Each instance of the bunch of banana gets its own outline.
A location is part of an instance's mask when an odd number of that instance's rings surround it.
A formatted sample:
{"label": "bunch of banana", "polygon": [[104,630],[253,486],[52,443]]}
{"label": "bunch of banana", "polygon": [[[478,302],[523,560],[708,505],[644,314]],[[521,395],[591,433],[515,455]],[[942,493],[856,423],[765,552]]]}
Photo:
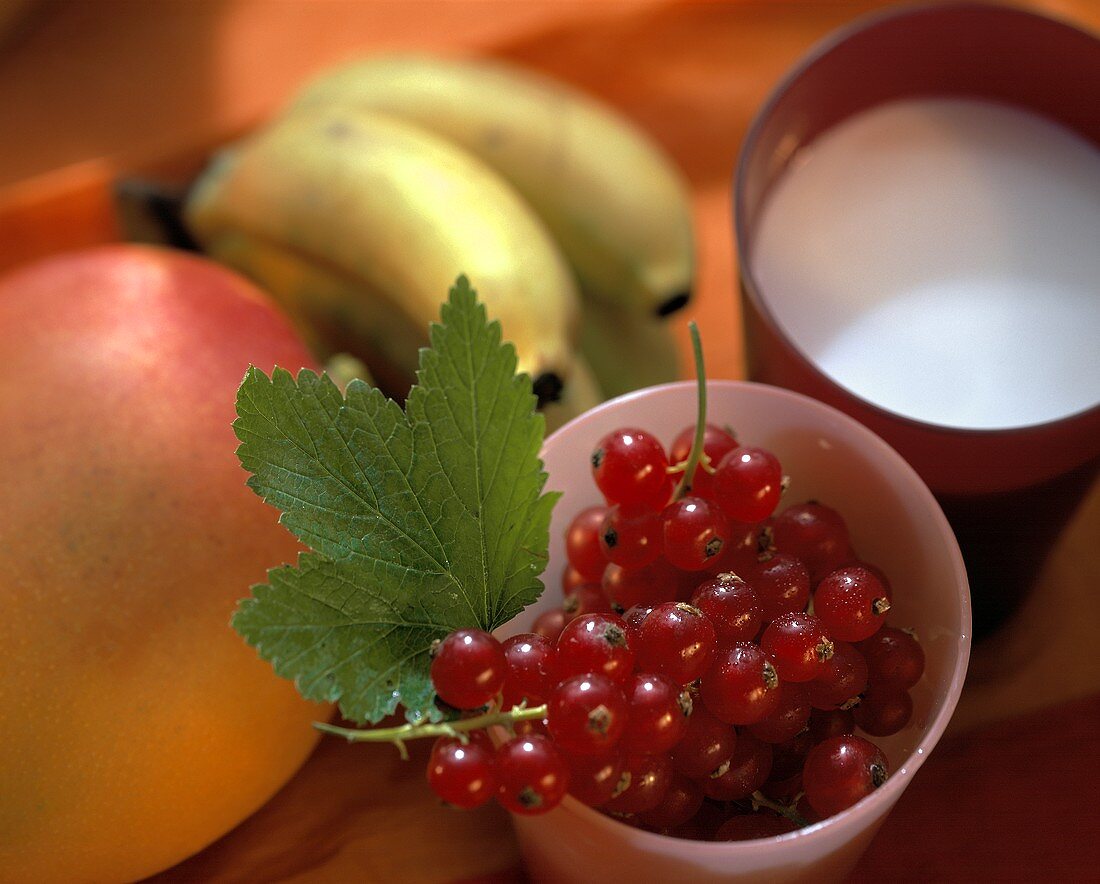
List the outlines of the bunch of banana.
{"label": "bunch of banana", "polygon": [[688,301],[693,272],[693,245],[689,207],[681,180],[667,160],[632,126],[597,103],[553,81],[500,63],[389,55],[328,72],[302,89],[279,119],[216,159],[191,192],[184,217],[208,253],[254,278],[281,302],[320,352],[343,350],[361,355],[383,388],[408,386],[428,326],[450,281],[465,272],[517,348],[521,369],[531,373],[542,401],[563,400],[546,414],[552,426],[612,395],[677,376],[676,348],[663,317]]}

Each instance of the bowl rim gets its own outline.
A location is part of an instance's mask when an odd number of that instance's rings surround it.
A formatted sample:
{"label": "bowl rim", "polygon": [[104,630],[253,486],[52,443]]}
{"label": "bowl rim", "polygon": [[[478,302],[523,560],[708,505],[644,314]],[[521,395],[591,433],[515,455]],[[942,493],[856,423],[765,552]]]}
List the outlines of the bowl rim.
{"label": "bowl rim", "polygon": [[[689,840],[630,827],[567,795],[559,807],[586,821],[588,825],[605,829],[611,834],[626,834],[658,850],[673,844],[690,844],[693,851],[701,850],[708,854],[730,852],[745,855],[771,851],[778,842],[810,843],[823,840],[845,828],[859,828],[878,816],[884,817],[940,740],[954,712],[961,694],[969,662],[972,634],[972,614],[968,580],[961,553],[952,530],[935,497],[921,478],[896,450],[866,426],[838,409],[803,394],[771,385],[742,380],[711,379],[706,382],[708,395],[714,389],[750,392],[784,401],[811,413],[848,426],[911,485],[945,542],[957,592],[961,630],[958,640],[957,655],[942,707],[928,726],[922,738],[896,770],[892,771],[885,784],[849,808],[824,820],[782,835],[744,841],[714,842]],[[696,381],[678,381],[636,390],[606,401],[564,424],[545,439],[540,454],[541,459],[547,447],[566,434],[576,432],[597,418],[628,403],[686,389],[695,392]]]}

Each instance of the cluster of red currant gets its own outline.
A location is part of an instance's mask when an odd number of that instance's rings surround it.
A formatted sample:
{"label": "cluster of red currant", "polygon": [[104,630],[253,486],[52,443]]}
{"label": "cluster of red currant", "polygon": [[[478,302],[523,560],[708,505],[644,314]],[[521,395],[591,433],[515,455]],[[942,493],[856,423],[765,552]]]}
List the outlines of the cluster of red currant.
{"label": "cluster of red currant", "polygon": [[684,480],[696,427],[685,428],[668,455],[652,434],[632,428],[613,431],[600,441],[592,457],[593,475],[608,505],[585,509],[571,521],[565,542],[569,564],[563,576],[564,605],[538,617],[531,632],[499,643],[485,632],[465,630],[449,635],[437,649],[430,674],[440,699],[459,710],[479,709],[500,699],[500,709],[525,711],[510,723],[515,734],[496,749],[482,730],[439,739],[427,768],[430,785],[443,800],[460,807],[474,807],[494,797],[515,813],[547,812],[567,794],[640,827],[690,837],[734,840],[777,834],[842,811],[883,783],[888,775],[885,754],[854,730],[881,737],[902,730],[913,712],[908,691],[923,674],[924,654],[911,633],[884,625],[891,600],[890,582],[878,568],[857,559],[843,519],[831,508],[811,501],[775,513],[785,481],[777,458],[761,448],[741,447],[730,432],[707,424],[698,468]]}

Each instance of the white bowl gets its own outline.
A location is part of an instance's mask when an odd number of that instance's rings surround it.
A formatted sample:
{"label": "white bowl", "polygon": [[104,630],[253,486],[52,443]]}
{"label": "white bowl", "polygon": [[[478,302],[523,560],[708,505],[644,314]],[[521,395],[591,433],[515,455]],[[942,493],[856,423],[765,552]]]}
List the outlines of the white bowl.
{"label": "white bowl", "polygon": [[[777,455],[792,482],[782,505],[814,498],[839,510],[849,525],[854,546],[862,558],[885,569],[895,589],[890,623],[917,629],[926,657],[926,675],[913,691],[914,715],[901,733],[874,741],[887,752],[892,773],[886,784],[853,807],[816,825],[779,837],[743,842],[699,842],[663,836],[628,827],[570,798],[548,815],[513,818],[531,880],[556,882],[751,881],[840,880],[852,869],[885,817],[942,735],[961,692],[970,649],[971,613],[966,573],[953,533],[932,494],[909,465],[881,439],[841,412],[795,392],[747,382],[713,381],[708,384],[708,422],[732,426],[741,444],[767,447]],[[548,489],[564,492],[553,514],[545,594],[501,631],[502,636],[528,631],[538,614],[561,604],[560,578],[565,565],[564,532],[576,511],[603,501],[592,479],[589,456],[600,436],[620,426],[636,426],[654,432],[666,445],[696,417],[696,388],[693,381],[645,389],[607,402],[565,425],[546,440],[542,455],[549,476]]]}

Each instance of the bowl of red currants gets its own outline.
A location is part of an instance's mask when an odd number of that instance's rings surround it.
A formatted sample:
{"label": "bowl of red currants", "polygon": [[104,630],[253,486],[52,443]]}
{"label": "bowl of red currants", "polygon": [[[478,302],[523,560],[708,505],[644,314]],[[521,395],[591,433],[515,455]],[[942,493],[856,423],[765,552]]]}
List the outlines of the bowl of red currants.
{"label": "bowl of red currants", "polygon": [[609,401],[549,436],[542,452],[550,490],[558,490],[543,597],[499,632],[510,665],[505,704],[546,705],[547,719],[522,721],[504,754],[512,765],[531,767],[527,790],[510,807],[531,878],[545,881],[752,880],[839,880],[849,872],[940,737],[959,699],[969,655],[971,619],[966,574],[955,538],[932,494],[905,461],[873,433],[833,408],[793,392],[748,382],[710,381],[706,424],[697,432],[697,386],[688,382],[646,389]]}

